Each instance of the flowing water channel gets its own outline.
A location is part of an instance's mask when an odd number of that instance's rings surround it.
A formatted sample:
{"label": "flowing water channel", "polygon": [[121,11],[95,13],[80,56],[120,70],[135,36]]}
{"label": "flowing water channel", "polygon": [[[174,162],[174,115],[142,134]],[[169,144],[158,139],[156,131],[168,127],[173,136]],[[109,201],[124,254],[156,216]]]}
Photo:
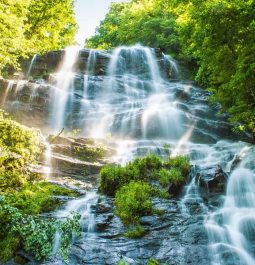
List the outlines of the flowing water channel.
{"label": "flowing water channel", "polygon": [[[164,157],[166,146],[170,148],[171,155],[185,154],[189,156],[193,167],[192,178],[185,188],[183,196],[178,203],[183,216],[187,219],[193,216],[192,208],[195,204],[198,209],[208,234],[208,249],[212,265],[255,265],[255,148],[251,144],[235,140],[225,119],[216,115],[218,109],[208,106],[208,99],[209,93],[195,86],[192,82],[166,79],[161,70],[160,64],[171,65],[170,69],[178,78],[178,66],[170,57],[164,56],[159,59],[154,50],[147,47],[137,45],[133,47],[119,47],[111,53],[106,76],[95,75],[98,60],[100,60],[100,51],[91,50],[89,55],[85,73],[75,73],[75,66],[80,50],[76,47],[67,48],[59,71],[52,76],[50,114],[48,118],[51,131],[57,132],[64,128],[79,128],[82,136],[107,139],[117,145],[117,152],[113,158],[116,163],[124,164],[135,156],[141,156],[150,152],[154,152]],[[225,195],[218,198],[221,203],[215,205],[206,203],[200,192],[196,177],[197,173],[209,171],[219,165],[228,175],[228,183]],[[69,202],[64,209],[55,214],[59,218],[69,215],[73,210],[82,213],[83,240],[90,242],[103,242],[96,238],[95,219],[91,211],[91,206],[97,199],[96,192],[91,192],[84,197]],[[12,83],[9,84],[4,100],[6,101]],[[55,248],[58,248],[58,235],[55,241]],[[100,248],[99,243],[94,250]],[[86,256],[86,250],[82,251]],[[181,251],[178,255],[184,255]]]}

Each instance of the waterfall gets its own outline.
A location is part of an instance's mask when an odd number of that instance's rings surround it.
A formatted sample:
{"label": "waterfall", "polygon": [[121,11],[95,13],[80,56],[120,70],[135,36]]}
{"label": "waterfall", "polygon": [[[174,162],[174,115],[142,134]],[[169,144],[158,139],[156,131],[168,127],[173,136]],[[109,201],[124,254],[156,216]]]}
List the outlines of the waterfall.
{"label": "waterfall", "polygon": [[[59,219],[67,218],[71,216],[75,213],[79,213],[81,216],[80,222],[81,224],[82,232],[86,234],[86,236],[92,236],[95,232],[96,226],[95,219],[95,215],[92,211],[91,206],[92,204],[96,204],[98,197],[98,196],[95,191],[90,191],[83,197],[73,200],[69,201],[65,206],[64,208],[55,213],[55,217]],[[58,231],[57,231],[54,238],[53,247],[53,257],[57,254],[60,247],[61,238],[62,234]]]}
{"label": "waterfall", "polygon": [[[255,182],[254,159],[252,163],[250,162],[254,158],[255,152],[251,150],[248,157],[250,160],[243,159],[242,164],[235,170],[231,174],[228,182],[225,199],[222,208],[211,213],[206,223],[212,252],[213,265],[220,264],[218,265],[236,264],[251,265],[255,264],[255,256],[254,252],[255,240]],[[253,164],[253,169],[248,167]],[[243,151],[242,149],[240,156]]]}
{"label": "waterfall", "polygon": [[[61,130],[61,129],[65,127],[66,117],[66,113],[67,109],[72,107],[73,93],[74,86],[73,83],[75,73],[73,72],[73,68],[79,54],[80,48],[79,46],[70,46],[65,49],[64,57],[59,71],[56,75],[56,83],[55,87],[53,91],[53,95],[52,120],[51,124],[54,131],[57,132]],[[70,106],[67,104],[70,103]]]}
{"label": "waterfall", "polygon": [[9,81],[8,82],[8,83],[3,95],[1,102],[1,105],[4,106],[5,106],[5,104],[8,98],[8,96],[13,87],[14,83],[14,82],[15,81],[11,80]]}
{"label": "waterfall", "polygon": [[27,72],[26,77],[26,78],[30,79],[29,78],[31,74],[31,72],[36,61],[37,57],[37,55],[35,55],[33,56],[31,61]]}
{"label": "waterfall", "polygon": [[170,73],[169,73],[170,75],[175,74],[178,78],[179,73],[179,70],[177,62],[169,55],[164,55],[165,61],[166,62],[170,65]]}
{"label": "waterfall", "polygon": [[[189,156],[193,169],[190,180],[184,189],[183,195],[178,202],[179,217],[189,221],[196,215],[200,215],[201,227],[204,223],[207,229],[212,256],[212,265],[250,265],[255,264],[255,241],[254,237],[255,231],[255,182],[254,148],[243,142],[235,141],[227,123],[224,119],[216,115],[216,110],[208,106],[208,99],[209,93],[195,86],[191,82],[165,79],[161,66],[165,64],[171,65],[170,70],[178,74],[178,66],[172,58],[147,47],[136,45],[132,47],[119,47],[110,52],[102,52],[94,50],[81,50],[77,47],[70,47],[66,49],[58,72],[52,75],[53,82],[34,86],[28,102],[29,115],[33,111],[36,104],[42,103],[38,108],[40,113],[46,108],[46,113],[51,113],[48,121],[50,131],[58,132],[64,127],[68,129],[79,128],[83,137],[104,138],[117,149],[113,159],[115,163],[125,164],[136,156],[143,156],[150,152],[154,152],[165,158],[164,145],[170,145],[172,157],[180,154]],[[73,211],[77,211],[82,215],[81,224],[85,238],[95,235],[95,216],[90,206],[98,199],[95,192],[89,193],[84,197],[68,202],[64,208],[56,213],[56,217],[61,219],[71,215]],[[221,197],[217,194],[217,205],[207,203],[208,198],[201,193],[199,182],[202,176],[207,180],[214,174],[213,170],[219,165],[229,176],[225,197]],[[26,96],[27,86],[20,82],[10,82],[2,97],[3,104],[12,97],[13,102],[21,100],[20,96]],[[54,244],[54,253],[57,253],[62,235],[56,232]],[[50,146],[48,146],[45,159],[45,165],[51,165],[47,157],[50,157]],[[180,251],[180,255],[188,254]],[[45,170],[46,175],[51,173]]]}
{"label": "waterfall", "polygon": [[92,49],[89,52],[89,56],[88,58],[86,71],[86,75],[94,75],[95,71],[96,62],[97,56],[97,51]]}

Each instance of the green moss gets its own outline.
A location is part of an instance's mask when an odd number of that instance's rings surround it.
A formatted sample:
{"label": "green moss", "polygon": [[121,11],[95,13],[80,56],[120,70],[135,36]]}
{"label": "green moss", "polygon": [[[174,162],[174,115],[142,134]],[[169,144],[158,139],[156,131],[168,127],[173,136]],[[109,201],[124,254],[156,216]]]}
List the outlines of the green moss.
{"label": "green moss", "polygon": [[77,196],[77,193],[74,192],[47,182],[39,182],[34,184],[27,184],[18,192],[12,192],[7,195],[6,198],[8,204],[19,209],[24,213],[34,215],[39,213],[52,211],[61,204],[52,196]]}
{"label": "green moss", "polygon": [[125,236],[129,238],[136,239],[143,237],[146,233],[145,229],[140,225],[138,225],[128,230],[125,234]]}
{"label": "green moss", "polygon": [[7,261],[12,257],[14,252],[18,247],[20,244],[20,239],[16,237],[15,237],[10,233],[9,233],[3,238],[2,238],[0,233],[0,238],[1,239],[0,244],[0,260],[3,261]]}
{"label": "green moss", "polygon": [[107,155],[107,150],[100,146],[96,146],[90,147],[86,146],[82,148],[83,147],[78,146],[74,146],[73,149],[73,156],[81,160],[83,160],[93,162],[103,158]]}

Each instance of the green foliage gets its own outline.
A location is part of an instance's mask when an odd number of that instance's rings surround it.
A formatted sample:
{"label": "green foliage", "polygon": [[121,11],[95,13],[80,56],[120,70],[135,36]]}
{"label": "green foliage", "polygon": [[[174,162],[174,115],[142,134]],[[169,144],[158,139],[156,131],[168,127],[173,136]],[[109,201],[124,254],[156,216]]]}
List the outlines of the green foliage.
{"label": "green foliage", "polygon": [[17,66],[17,54],[23,55],[24,53],[22,47],[25,41],[24,35],[25,27],[25,23],[27,12],[28,5],[29,1],[27,0],[6,0],[0,2],[0,21],[1,19],[0,28],[0,72],[3,67],[7,64],[11,64],[12,65]]}
{"label": "green foliage", "polygon": [[11,258],[13,254],[17,249],[22,248],[39,260],[49,257],[52,253],[52,242],[56,231],[62,232],[61,243],[61,247],[58,254],[65,260],[67,260],[69,247],[71,242],[73,229],[78,230],[79,223],[78,216],[64,222],[57,221],[53,219],[40,218],[39,214],[55,209],[60,204],[53,196],[58,195],[75,196],[76,194],[61,187],[42,181],[40,176],[32,172],[29,168],[30,163],[37,164],[44,147],[41,141],[40,133],[19,124],[0,112],[0,196],[0,259],[5,261]]}
{"label": "green foliage", "polygon": [[[168,51],[174,52],[178,52],[179,47],[176,24],[175,14],[169,10],[167,3],[165,1],[151,0],[144,0],[136,1],[134,0],[127,3],[113,3],[105,18],[97,29],[95,36],[87,40],[85,44],[88,47],[104,49],[112,48],[121,45],[131,45],[139,42],[142,44],[154,47],[167,47]],[[168,10],[168,12],[164,11]]]}
{"label": "green foliage", "polygon": [[74,16],[74,0],[57,0],[53,1],[49,0],[31,0],[28,8],[28,12],[26,26],[25,36],[27,40],[31,47],[31,51],[34,53],[40,53],[54,49],[62,48],[72,43],[77,29],[76,22]]}
{"label": "green foliage", "polygon": [[[190,166],[188,158],[184,156],[169,157],[166,161],[162,161],[159,157],[154,154],[151,154],[147,156],[142,158],[137,158],[132,162],[128,163],[125,167],[119,166],[110,165],[103,167],[100,173],[101,174],[100,185],[100,191],[105,194],[113,197],[120,187],[132,181],[140,181],[151,182],[159,180],[162,185],[165,186],[171,182],[182,185],[185,181],[190,171]],[[157,196],[166,197],[165,193],[158,191],[158,189],[155,189],[155,193],[157,193]]]}
{"label": "green foliage", "polygon": [[148,265],[160,265],[160,262],[158,260],[154,259],[151,259],[148,261]]}
{"label": "green foliage", "polygon": [[78,195],[74,192],[52,184],[42,181],[44,182],[32,183],[34,184],[29,183],[25,184],[22,189],[17,192],[14,191],[10,192],[6,195],[6,199],[7,203],[17,208],[26,214],[35,215],[44,212],[48,212],[54,210],[60,203],[52,196],[76,196]]}
{"label": "green foliage", "polygon": [[0,112],[0,146],[4,146],[6,150],[17,154],[23,157],[24,160],[28,162],[33,162],[41,154],[42,150],[40,135],[39,131],[33,130],[14,121],[2,112]]}
{"label": "green foliage", "polygon": [[100,180],[100,191],[105,194],[109,196],[114,196],[116,192],[120,187],[129,182],[138,178],[139,173],[136,167],[131,167],[133,166],[129,165],[126,167],[108,165],[108,166],[102,168],[100,172],[101,177]]}
{"label": "green foliage", "polygon": [[125,236],[129,238],[136,239],[143,237],[146,233],[145,229],[140,225],[136,225],[136,226],[129,229],[125,234]]}
{"label": "green foliage", "polygon": [[42,53],[49,50],[62,48],[72,43],[77,28],[74,16],[74,0],[58,0],[54,1],[48,0],[5,0],[0,3],[0,74],[5,66],[12,66],[18,69],[18,62],[20,58],[33,54]]}
{"label": "green foliage", "polygon": [[41,143],[40,133],[37,131],[28,128],[12,120],[2,112],[0,110],[0,152],[1,150],[0,159],[0,192],[15,191],[19,190],[26,183],[40,178],[38,174],[33,173],[28,169],[27,165],[35,162],[41,154],[43,150],[43,146]]}
{"label": "green foliage", "polygon": [[119,191],[116,193],[115,202],[116,209],[115,213],[121,220],[125,225],[139,224],[139,217],[144,215],[148,215],[152,213],[153,209],[152,203],[150,199],[152,196],[152,190],[150,185],[146,183],[140,182],[133,182],[133,181],[128,184],[121,187]]}
{"label": "green foliage", "polygon": [[166,186],[166,188],[169,183],[180,184],[181,184],[185,182],[185,178],[182,174],[179,169],[175,168],[173,168],[169,170],[163,169],[161,169],[159,173],[159,181],[162,186]]}
{"label": "green foliage", "polygon": [[21,242],[25,250],[33,255],[38,260],[42,260],[51,256],[53,249],[53,243],[54,237],[57,231],[62,234],[59,252],[55,254],[60,254],[66,262],[67,261],[68,251],[72,240],[73,232],[80,233],[79,215],[72,216],[74,217],[63,222],[52,219],[43,219],[35,216],[27,215],[15,208],[7,204],[2,196],[0,206],[0,220],[1,225],[0,234],[1,241],[0,246],[1,248],[0,259],[5,260],[10,258],[17,247]]}
{"label": "green foliage", "polygon": [[125,167],[109,165],[105,167],[103,167],[100,173],[101,177],[100,182],[100,191],[109,196],[113,196],[120,187],[128,183],[133,180],[142,180],[147,181],[153,178],[154,172],[158,170],[162,166],[162,162],[160,158],[154,154],[151,154],[143,158],[137,158],[132,162],[128,163]]}
{"label": "green foliage", "polygon": [[169,169],[174,168],[179,170],[183,176],[187,176],[189,174],[191,167],[189,162],[189,158],[187,156],[183,156],[179,155],[180,156],[170,157],[165,161],[165,167]]}
{"label": "green foliage", "polygon": [[197,68],[196,80],[203,86],[214,92],[210,100],[214,103],[220,103],[223,111],[227,111],[230,115],[230,121],[236,126],[236,130],[251,132],[255,136],[255,38],[255,17],[254,13],[255,4],[253,0],[246,1],[232,0],[180,0],[176,1],[154,0],[132,0],[126,3],[116,3],[112,5],[105,18],[101,23],[93,37],[87,40],[86,46],[96,48],[111,48],[121,45],[129,45],[140,42],[142,44],[154,47],[160,47],[168,53],[176,55],[178,59],[192,65],[192,68]]}

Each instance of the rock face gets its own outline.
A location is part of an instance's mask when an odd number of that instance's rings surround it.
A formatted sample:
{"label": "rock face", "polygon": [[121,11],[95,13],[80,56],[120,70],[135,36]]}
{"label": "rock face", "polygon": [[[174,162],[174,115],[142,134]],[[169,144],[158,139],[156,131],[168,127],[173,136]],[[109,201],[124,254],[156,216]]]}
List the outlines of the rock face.
{"label": "rock face", "polygon": [[207,237],[205,229],[203,225],[203,216],[199,214],[200,210],[197,208],[197,214],[190,217],[182,213],[180,206],[176,200],[154,200],[154,206],[165,211],[165,215],[159,216],[155,215],[141,218],[141,222],[147,232],[143,238],[139,239],[128,239],[122,235],[126,231],[119,219],[113,215],[113,205],[111,199],[102,197],[93,210],[96,216],[96,233],[92,234],[84,233],[80,239],[73,245],[70,264],[79,264],[97,265],[106,264],[108,265],[117,264],[121,258],[130,264],[138,265],[139,264],[145,265],[150,258],[159,260],[162,264],[179,265],[189,264],[194,265],[200,264],[203,265],[208,265],[210,261],[207,245]]}
{"label": "rock face", "polygon": [[[92,74],[96,76],[104,76],[108,74],[108,70],[112,51],[101,51],[97,50],[81,49],[79,52],[78,59],[73,67],[73,71],[80,75],[88,74]],[[43,55],[37,55],[34,60],[33,66],[29,75],[35,79],[45,78],[43,79],[48,79],[49,75],[58,71],[59,67],[61,66],[61,62],[64,56],[65,50],[61,50],[57,51],[51,51]],[[164,57],[164,55],[160,49],[154,49],[155,54],[162,72],[166,77],[172,78],[176,78],[175,74],[169,62]],[[23,72],[26,73],[29,67],[29,61],[23,61]],[[144,69],[138,65],[136,71],[140,69],[140,73],[144,73]],[[91,61],[94,60],[93,64],[91,69]]]}
{"label": "rock face", "polygon": [[51,168],[51,172],[48,177],[52,181],[64,185],[71,186],[86,190],[90,188],[94,187],[98,185],[98,178],[100,170],[105,164],[110,162],[106,159],[115,152],[102,143],[95,143],[95,141],[91,139],[85,138],[63,137],[60,136],[56,137],[50,136],[48,141],[51,141],[51,151],[50,158],[43,159],[42,163]]}
{"label": "rock face", "polygon": [[[54,87],[57,82],[53,74],[46,84],[43,80],[31,81],[9,81],[2,79],[0,81],[0,106],[13,115],[20,122],[32,127],[38,127],[44,132],[48,132],[52,125],[53,117],[52,110],[54,107],[54,101],[52,95],[54,92]],[[195,88],[188,84],[190,87],[189,92],[185,92],[182,86],[178,87],[178,83],[171,83],[174,89],[177,89],[176,99],[180,100],[179,95],[182,91],[186,96],[182,98],[178,103],[178,108],[183,112],[180,121],[188,126],[193,127],[191,135],[192,142],[207,143],[216,143],[219,139],[214,135],[220,135],[227,138],[234,139],[235,137],[231,131],[231,128],[224,118],[218,118],[217,123],[215,120],[217,109],[210,108],[206,105],[207,101],[208,93]],[[76,74],[73,79],[73,92],[71,105],[70,110],[65,112],[65,129],[70,130],[86,127],[86,122],[90,123],[90,117],[86,115],[86,108],[96,108],[97,100],[102,90],[109,86],[109,78],[105,76],[85,76]],[[125,131],[125,136],[138,137],[142,136],[142,109],[135,115],[126,126],[123,121],[126,121],[125,113],[121,112],[115,116],[112,124],[111,129],[114,134],[122,136],[123,125],[127,127],[134,123],[132,130]],[[160,133],[158,128],[154,126],[149,128],[147,136],[151,138]],[[84,106],[84,90],[86,87],[86,96],[90,103]],[[123,80],[117,78],[116,81],[122,84]],[[120,88],[125,90],[125,84]]]}

